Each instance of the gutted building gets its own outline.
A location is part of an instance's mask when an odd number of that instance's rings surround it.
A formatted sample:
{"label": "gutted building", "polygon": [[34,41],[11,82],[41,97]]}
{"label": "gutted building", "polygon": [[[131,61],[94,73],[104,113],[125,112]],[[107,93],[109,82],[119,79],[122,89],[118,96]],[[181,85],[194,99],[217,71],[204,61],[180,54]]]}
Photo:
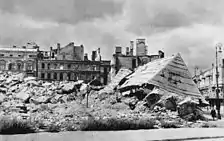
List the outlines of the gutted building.
{"label": "gutted building", "polygon": [[100,53],[100,49],[96,50],[98,51],[93,51],[91,60],[88,59],[88,54],[84,54],[84,47],[83,45],[77,46],[75,46],[73,42],[66,45],[67,46],[61,48],[60,44],[58,43],[56,49],[50,48],[50,51],[41,51],[42,57],[38,59],[38,77],[39,79],[48,80],[60,80],[58,81],[66,80],[70,81],[83,80],[86,82],[89,82],[95,79],[99,80],[102,84],[107,84],[109,79],[108,80],[108,75],[110,71],[110,61],[102,60],[101,59]]}
{"label": "gutted building", "polygon": [[148,55],[148,49],[147,51],[148,46],[146,44],[145,39],[137,39],[136,42],[136,53],[134,56],[134,41],[130,41],[130,47],[126,47],[126,51],[124,55],[122,52],[122,47],[119,46],[115,47],[115,54],[113,54],[113,56],[111,64],[111,76],[114,77],[121,68],[126,68],[132,70],[133,70],[139,66],[141,66],[150,62],[157,59],[164,58],[164,52],[160,51],[158,51],[158,54],[154,55]]}
{"label": "gutted building", "polygon": [[103,84],[107,84],[110,79],[109,79],[108,75],[110,71],[110,61],[105,60],[101,60],[100,49],[98,49],[92,52],[91,60],[88,59],[88,54],[84,54],[84,45],[77,46],[72,42],[67,45],[63,47],[58,43],[55,49],[51,46],[49,50],[40,50],[37,45],[18,47],[14,46],[10,48],[0,48],[0,70],[4,71],[23,72],[31,76],[35,76],[39,79],[46,80],[57,80],[59,81],[66,80],[70,81],[83,80],[86,82],[89,82],[95,79],[100,81]]}

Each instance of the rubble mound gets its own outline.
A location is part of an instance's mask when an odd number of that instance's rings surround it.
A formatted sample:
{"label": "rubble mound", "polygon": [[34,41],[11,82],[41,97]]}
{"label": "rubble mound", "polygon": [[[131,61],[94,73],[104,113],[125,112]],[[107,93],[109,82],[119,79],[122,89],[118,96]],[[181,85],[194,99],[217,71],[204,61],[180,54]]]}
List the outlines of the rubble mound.
{"label": "rubble mound", "polygon": [[[186,127],[188,121],[194,121],[199,119],[203,120],[203,115],[199,110],[197,101],[189,99],[186,97],[182,96],[162,90],[157,87],[151,85],[135,88],[132,90],[124,92],[119,91],[116,87],[119,87],[119,80],[115,81],[117,85],[113,84],[102,89],[102,86],[86,84],[82,81],[73,82],[65,81],[61,82],[55,81],[50,82],[39,80],[34,77],[26,77],[22,74],[18,73],[14,73],[0,72],[0,107],[1,109],[0,116],[3,117],[7,116],[14,117],[19,121],[26,120],[31,122],[36,131],[47,131],[51,132],[62,131],[88,130],[91,124],[95,124],[97,123],[103,126],[109,121],[112,126],[112,123],[118,123],[122,125],[127,129],[128,124],[133,124],[133,129],[166,128],[173,128]],[[154,124],[145,124],[149,127],[143,127],[143,123],[149,121]],[[131,71],[128,71],[122,75],[126,76]],[[110,128],[116,130],[115,125]],[[94,119],[94,122],[89,121],[89,119]],[[109,89],[109,93],[105,91]],[[120,125],[118,129],[122,129]],[[185,110],[190,109],[191,106],[191,110]]]}

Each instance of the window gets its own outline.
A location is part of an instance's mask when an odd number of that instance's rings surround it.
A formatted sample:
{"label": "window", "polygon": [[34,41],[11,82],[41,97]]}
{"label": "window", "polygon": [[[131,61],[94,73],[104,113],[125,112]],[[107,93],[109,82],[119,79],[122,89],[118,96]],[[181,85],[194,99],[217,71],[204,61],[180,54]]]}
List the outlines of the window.
{"label": "window", "polygon": [[21,55],[18,55],[18,57],[21,57]]}
{"label": "window", "polygon": [[45,78],[45,74],[43,73],[41,73],[41,78],[44,79]]}
{"label": "window", "polygon": [[30,58],[36,57],[36,55],[29,55]]}
{"label": "window", "polygon": [[10,63],[9,65],[8,63],[8,70],[14,70],[15,68],[15,64],[14,63]]}
{"label": "window", "polygon": [[47,68],[50,69],[50,63],[48,63]]}
{"label": "window", "polygon": [[17,70],[20,70],[18,71],[22,70],[22,65],[23,64],[19,63],[17,65]]}
{"label": "window", "polygon": [[0,54],[1,57],[5,56],[3,55],[5,54]]}
{"label": "window", "polygon": [[57,73],[54,73],[54,79],[57,80]]}
{"label": "window", "polygon": [[63,73],[60,73],[60,80],[63,80]]}
{"label": "window", "polygon": [[27,63],[27,70],[33,70],[33,64],[34,63],[31,62]]}
{"label": "window", "polygon": [[46,68],[45,67],[45,64],[43,62],[42,64],[42,69]]}
{"label": "window", "polygon": [[10,54],[10,58],[11,57],[14,55]]}

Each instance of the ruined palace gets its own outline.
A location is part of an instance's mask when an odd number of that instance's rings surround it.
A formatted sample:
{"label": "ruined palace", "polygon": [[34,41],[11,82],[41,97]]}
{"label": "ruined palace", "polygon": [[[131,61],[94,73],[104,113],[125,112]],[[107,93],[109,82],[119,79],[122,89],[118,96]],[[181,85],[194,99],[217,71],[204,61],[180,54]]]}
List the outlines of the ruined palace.
{"label": "ruined palace", "polygon": [[107,84],[109,79],[108,80],[108,75],[110,71],[110,61],[104,60],[101,59],[100,48],[92,52],[91,59],[88,59],[88,54],[84,54],[84,46],[82,45],[77,46],[72,42],[67,45],[63,47],[58,43],[56,48],[50,47],[48,51],[40,50],[38,46],[33,46],[28,48],[27,46],[19,47],[15,46],[11,48],[0,48],[1,55],[0,60],[1,65],[0,70],[5,71],[14,71],[23,72],[29,75],[35,76],[39,79],[51,81],[52,80],[56,80],[61,81],[66,80],[70,81],[83,80],[86,82],[89,82],[95,79],[99,80],[103,84]]}

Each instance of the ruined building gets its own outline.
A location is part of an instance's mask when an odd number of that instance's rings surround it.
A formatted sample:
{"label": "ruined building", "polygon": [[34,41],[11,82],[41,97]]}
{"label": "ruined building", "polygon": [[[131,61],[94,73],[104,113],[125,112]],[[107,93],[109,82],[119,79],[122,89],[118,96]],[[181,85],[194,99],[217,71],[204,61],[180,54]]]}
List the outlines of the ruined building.
{"label": "ruined building", "polygon": [[113,56],[111,64],[111,75],[113,78],[121,68],[126,68],[132,70],[133,70],[139,66],[141,66],[150,62],[157,59],[164,58],[164,52],[163,52],[159,50],[157,55],[148,55],[148,49],[147,51],[148,46],[146,44],[146,40],[144,39],[137,39],[136,42],[136,54],[134,54],[134,41],[130,41],[130,46],[128,47],[126,47],[126,51],[124,55],[122,52],[122,47],[119,46],[115,47],[115,54],[113,54]]}
{"label": "ruined building", "polygon": [[[200,91],[210,102],[210,103],[214,104],[215,99],[217,98],[216,95],[217,84],[216,81],[216,64],[212,64],[210,69],[205,70],[203,71],[199,71],[196,67],[195,71],[195,75],[193,78],[194,81],[197,85]],[[224,63],[223,54],[223,50],[224,49],[220,48],[217,53],[218,74],[218,80],[219,98],[222,99],[224,98],[224,94],[223,96],[224,90],[223,88],[224,84]]]}
{"label": "ruined building", "polygon": [[108,80],[108,75],[110,71],[110,61],[101,60],[100,49],[93,51],[91,59],[88,59],[88,54],[84,54],[84,45],[77,46],[76,47],[73,42],[63,47],[58,43],[56,48],[51,47],[48,51],[39,50],[39,46],[34,46],[33,48],[29,48],[25,47],[21,48],[16,47],[10,48],[0,48],[1,56],[1,60],[0,61],[1,65],[0,69],[4,71],[17,71],[24,72],[30,75],[35,76],[39,79],[46,80],[60,80],[58,81],[66,80],[70,81],[83,80],[86,82],[89,82],[95,79],[99,80],[102,84],[107,84]]}
{"label": "ruined building", "polygon": [[21,72],[25,72],[30,75],[34,75],[36,70],[36,60],[38,49],[38,47],[36,46],[31,47],[33,48],[27,48],[26,46],[18,47],[15,46],[6,48],[1,47],[0,50],[0,70],[4,71]]}

